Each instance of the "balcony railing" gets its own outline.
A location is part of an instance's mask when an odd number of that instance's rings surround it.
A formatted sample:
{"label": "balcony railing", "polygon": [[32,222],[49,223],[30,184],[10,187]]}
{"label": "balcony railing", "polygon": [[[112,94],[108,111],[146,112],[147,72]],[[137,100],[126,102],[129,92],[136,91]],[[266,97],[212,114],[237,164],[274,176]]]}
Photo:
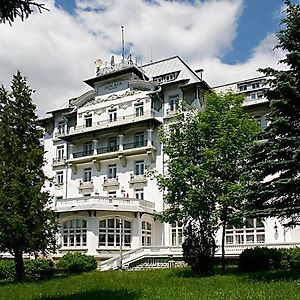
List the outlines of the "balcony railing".
{"label": "balcony railing", "polygon": [[73,158],[78,158],[88,156],[93,155],[93,150],[87,150],[89,151],[77,152],[73,153]]}
{"label": "balcony railing", "polygon": [[124,150],[136,148],[143,147],[147,145],[147,140],[141,140],[143,141],[138,141],[131,143],[127,143],[123,145],[123,148]]}
{"label": "balcony railing", "polygon": [[113,145],[115,146],[111,146],[100,148],[97,149],[97,154],[109,153],[110,152],[115,152],[119,150],[119,145]]}
{"label": "balcony railing", "polygon": [[137,113],[126,115],[120,115],[122,116],[117,115],[117,117],[112,119],[108,118],[108,119],[92,123],[92,126],[80,125],[74,126],[74,127],[70,129],[70,134],[74,133],[79,132],[83,130],[86,131],[93,130],[101,128],[105,126],[114,126],[117,124],[129,123],[133,121],[137,121],[142,120],[146,118],[149,118],[156,117],[156,111],[154,110],[150,110],[142,113]]}
{"label": "balcony railing", "polygon": [[119,180],[118,176],[114,177],[104,177],[104,184],[110,182],[118,182],[118,178]]}
{"label": "balcony railing", "polygon": [[111,65],[107,66],[106,64],[104,67],[98,67],[96,70],[96,76],[101,76],[107,74],[124,69],[134,66],[136,66],[133,61],[129,60],[125,61],[125,60],[120,63],[118,63]]}
{"label": "balcony railing", "polygon": [[79,188],[80,190],[85,189],[92,189],[94,187],[93,182],[93,180],[89,180],[91,181],[80,181],[79,186]]}
{"label": "balcony railing", "polygon": [[64,164],[66,161],[66,157],[61,157],[63,158],[53,158],[53,163],[52,161],[53,165]]}
{"label": "balcony railing", "polygon": [[152,202],[147,200],[142,200],[134,198],[130,198],[118,197],[114,198],[101,196],[89,196],[87,197],[81,197],[64,199],[58,200],[56,202],[56,207],[71,206],[75,205],[74,206],[82,204],[84,205],[87,204],[111,204],[118,205],[116,204],[133,205],[142,206],[154,209],[156,204]]}

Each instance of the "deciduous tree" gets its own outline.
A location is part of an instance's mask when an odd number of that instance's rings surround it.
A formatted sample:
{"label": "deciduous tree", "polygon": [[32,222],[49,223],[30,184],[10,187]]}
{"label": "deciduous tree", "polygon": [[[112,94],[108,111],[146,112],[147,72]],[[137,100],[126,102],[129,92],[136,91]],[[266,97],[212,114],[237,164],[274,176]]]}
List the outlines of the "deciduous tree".
{"label": "deciduous tree", "polygon": [[162,140],[167,158],[167,173],[157,176],[159,186],[166,191],[164,196],[167,208],[163,213],[162,218],[171,223],[177,220],[183,220],[185,224],[185,241],[183,245],[183,254],[196,273],[203,274],[209,274],[212,270],[212,258],[214,257],[216,245],[215,240],[215,234],[221,224],[223,228],[222,248],[224,256],[224,237],[226,225],[231,221],[233,211],[239,207],[238,199],[235,195],[239,189],[241,171],[246,158],[246,152],[259,130],[257,123],[242,110],[243,97],[231,93],[220,95],[211,92],[206,98],[204,111],[196,114],[193,112],[180,114],[175,121],[163,131]]}

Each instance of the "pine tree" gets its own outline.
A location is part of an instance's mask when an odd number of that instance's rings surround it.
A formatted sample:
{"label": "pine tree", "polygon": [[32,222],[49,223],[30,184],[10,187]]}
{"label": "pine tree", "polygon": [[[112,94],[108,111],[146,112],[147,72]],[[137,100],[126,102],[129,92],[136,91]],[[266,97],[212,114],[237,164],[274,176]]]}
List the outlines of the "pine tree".
{"label": "pine tree", "polygon": [[296,224],[299,222],[300,204],[300,4],[291,4],[291,1],[286,0],[286,16],[282,21],[283,28],[277,34],[279,43],[276,47],[285,51],[285,57],[280,62],[286,66],[288,70],[276,70],[272,68],[268,68],[260,70],[270,77],[269,86],[266,95],[270,102],[270,112],[267,117],[269,124],[265,131],[261,137],[261,142],[256,143],[253,148],[247,168],[247,179],[244,197],[246,198],[246,203],[245,211],[248,215],[259,216],[276,216],[282,219],[288,219],[288,224]]}
{"label": "pine tree", "polygon": [[43,146],[40,141],[42,135],[42,131],[39,127],[34,105],[31,98],[33,92],[19,72],[12,79],[11,93],[2,86],[0,89],[0,251],[5,252],[10,252],[14,257],[16,268],[17,280],[24,279],[23,253],[34,254],[44,253],[48,250],[55,250],[55,234],[57,230],[57,226],[54,212],[50,209],[51,199],[47,192],[42,191],[46,178],[43,172],[44,159],[43,158]]}

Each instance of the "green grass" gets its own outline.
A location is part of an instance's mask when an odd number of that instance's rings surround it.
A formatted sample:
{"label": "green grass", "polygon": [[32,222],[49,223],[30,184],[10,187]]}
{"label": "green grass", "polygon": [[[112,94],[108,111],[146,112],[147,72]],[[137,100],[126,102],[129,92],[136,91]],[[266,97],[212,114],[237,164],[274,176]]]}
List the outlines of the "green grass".
{"label": "green grass", "polygon": [[163,270],[137,271],[128,272],[126,271],[117,271],[86,273],[81,275],[52,279],[48,281],[32,282],[27,282],[20,284],[4,282],[0,282],[0,299],[11,300],[32,299],[49,300],[47,299],[66,300],[83,299],[87,300],[112,299],[124,300],[147,299],[177,299],[210,299],[208,300],[220,299],[224,300],[229,299],[251,299],[255,300],[264,299],[268,299],[295,300],[300,299],[300,272],[290,272],[292,271],[248,274],[235,274],[235,272],[230,272],[226,275],[217,275],[208,277],[196,278],[192,277],[189,269],[167,269]]}

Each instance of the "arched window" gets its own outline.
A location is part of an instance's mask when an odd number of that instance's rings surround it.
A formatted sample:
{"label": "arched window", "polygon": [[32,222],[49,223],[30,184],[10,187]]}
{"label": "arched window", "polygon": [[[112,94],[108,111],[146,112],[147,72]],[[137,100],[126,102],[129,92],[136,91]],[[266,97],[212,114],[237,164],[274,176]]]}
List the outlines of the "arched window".
{"label": "arched window", "polygon": [[172,246],[181,246],[183,242],[183,223],[181,221],[177,221],[171,225],[171,232],[172,242]]}
{"label": "arched window", "polygon": [[151,223],[144,221],[142,221],[142,246],[150,246],[152,243],[152,227]]}
{"label": "arched window", "polygon": [[265,243],[265,229],[263,223],[258,219],[249,219],[249,218],[244,221],[244,226],[238,228],[233,226],[229,228],[226,229],[226,244],[250,244]]}
{"label": "arched window", "polygon": [[[99,221],[99,246],[120,246],[120,239],[122,236],[122,246],[129,247],[130,247],[131,243],[131,222],[123,219],[117,218],[107,218],[109,219],[104,219]],[[120,234],[121,231],[121,236]]]}
{"label": "arched window", "polygon": [[73,219],[63,223],[63,230],[62,234],[63,246],[66,247],[75,247],[86,246],[87,244],[87,222],[86,220],[78,219]]}

